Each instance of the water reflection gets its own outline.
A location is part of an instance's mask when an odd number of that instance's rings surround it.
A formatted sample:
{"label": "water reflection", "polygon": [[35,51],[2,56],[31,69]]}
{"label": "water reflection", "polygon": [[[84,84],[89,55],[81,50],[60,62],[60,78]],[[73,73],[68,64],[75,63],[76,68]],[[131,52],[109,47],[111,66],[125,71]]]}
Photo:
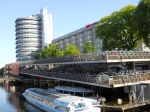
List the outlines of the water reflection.
{"label": "water reflection", "polygon": [[25,101],[24,96],[23,98],[22,94],[25,90],[25,89],[30,87],[26,87],[21,85],[12,86],[14,85],[9,85],[9,83],[5,82],[7,83],[0,82],[0,100],[1,98],[0,105],[0,109],[1,109],[5,112],[43,112],[39,110],[35,107],[34,107]]}
{"label": "water reflection", "polygon": [[38,109],[29,103],[25,101],[24,104],[24,105],[27,111],[28,110],[30,112],[42,112],[42,111]]}
{"label": "water reflection", "polygon": [[3,88],[6,86],[2,83],[0,83],[0,101],[1,99],[0,104],[0,109],[4,111],[5,112],[16,112],[16,110],[12,103],[10,103],[8,99],[10,95],[10,93],[6,91],[7,90]]}

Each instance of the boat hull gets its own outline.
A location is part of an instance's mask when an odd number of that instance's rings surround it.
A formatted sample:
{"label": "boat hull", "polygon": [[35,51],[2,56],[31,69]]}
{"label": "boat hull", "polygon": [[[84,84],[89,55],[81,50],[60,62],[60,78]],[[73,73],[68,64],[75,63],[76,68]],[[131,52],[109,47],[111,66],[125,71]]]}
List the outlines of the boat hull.
{"label": "boat hull", "polygon": [[28,102],[37,107],[44,111],[49,112],[62,112],[57,110],[56,110],[53,108],[43,103],[32,98],[27,96],[23,93],[23,95]]}

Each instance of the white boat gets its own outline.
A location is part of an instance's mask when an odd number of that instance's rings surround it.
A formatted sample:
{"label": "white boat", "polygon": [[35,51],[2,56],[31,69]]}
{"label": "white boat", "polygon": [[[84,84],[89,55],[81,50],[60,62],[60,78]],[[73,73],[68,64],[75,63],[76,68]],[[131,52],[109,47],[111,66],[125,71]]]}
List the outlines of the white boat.
{"label": "white boat", "polygon": [[30,103],[43,110],[43,111],[50,112],[101,112],[101,109],[92,105],[92,104],[97,101],[89,98],[74,96],[68,94],[64,94],[53,91],[43,90],[45,89],[33,88],[29,88],[28,90],[27,88],[23,94],[23,95],[29,103]]}

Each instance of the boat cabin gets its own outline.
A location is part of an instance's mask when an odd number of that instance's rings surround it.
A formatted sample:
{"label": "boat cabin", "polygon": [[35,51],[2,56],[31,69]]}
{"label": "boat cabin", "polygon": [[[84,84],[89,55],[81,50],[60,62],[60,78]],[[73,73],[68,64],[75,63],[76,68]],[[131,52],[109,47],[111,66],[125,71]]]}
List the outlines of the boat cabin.
{"label": "boat cabin", "polygon": [[65,86],[55,86],[55,88],[54,88],[56,92],[63,93],[64,94],[68,94],[76,96],[87,97],[94,96],[94,91],[92,89],[88,89],[79,87],[75,87]]}

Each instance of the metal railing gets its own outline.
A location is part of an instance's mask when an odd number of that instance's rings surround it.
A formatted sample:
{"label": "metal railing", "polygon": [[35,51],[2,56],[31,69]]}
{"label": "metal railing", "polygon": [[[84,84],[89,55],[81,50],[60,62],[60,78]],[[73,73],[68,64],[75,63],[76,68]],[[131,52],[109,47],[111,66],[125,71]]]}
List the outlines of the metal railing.
{"label": "metal railing", "polygon": [[22,62],[19,64],[23,65],[30,64],[44,64],[48,63],[46,64],[53,63],[59,63],[74,62],[81,62],[94,61],[92,62],[96,61],[111,60],[116,60],[131,59],[150,59],[150,52],[142,51],[104,51],[106,52],[94,53],[82,54],[75,56],[69,56],[55,57],[46,59],[36,60],[31,61],[27,62]]}
{"label": "metal railing", "polygon": [[42,71],[36,70],[21,70],[20,73],[30,74],[35,75],[33,74],[37,75],[49,77],[53,78],[57,78],[61,80],[61,79],[65,79],[79,81],[93,83],[99,84],[112,85],[112,86],[117,84],[132,83],[142,81],[150,80],[150,71],[145,71],[130,73],[125,73],[113,75],[111,76],[106,73],[107,72],[103,73],[103,72],[99,74],[95,75],[89,74],[76,74],[70,73],[54,72],[44,71],[40,70]]}

